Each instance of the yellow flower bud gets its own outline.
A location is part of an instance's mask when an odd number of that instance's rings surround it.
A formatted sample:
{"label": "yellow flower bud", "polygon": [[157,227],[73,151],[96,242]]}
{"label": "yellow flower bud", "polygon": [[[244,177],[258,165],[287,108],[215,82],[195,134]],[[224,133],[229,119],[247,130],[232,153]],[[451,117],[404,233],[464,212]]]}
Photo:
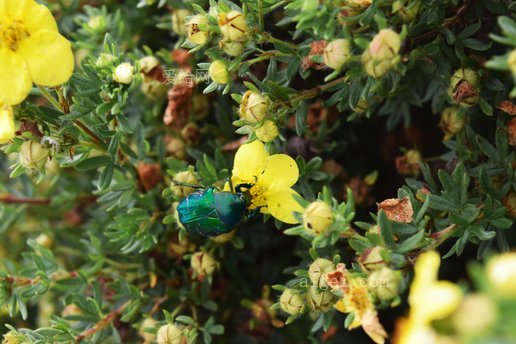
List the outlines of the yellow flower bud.
{"label": "yellow flower bud", "polygon": [[245,93],[242,99],[242,102],[239,109],[239,113],[241,118],[247,120],[248,122],[255,123],[259,122],[263,120],[267,113],[268,107],[268,99],[259,93],[248,90]]}
{"label": "yellow flower bud", "polygon": [[193,270],[198,276],[202,276],[211,275],[217,269],[218,265],[217,261],[210,255],[204,252],[198,252],[193,254],[191,258],[191,266]]}
{"label": "yellow flower bud", "polygon": [[478,83],[479,83],[478,76],[477,72],[473,70],[465,68],[460,68],[454,73],[450,79],[450,85],[448,89],[448,94],[453,102],[459,104],[464,107],[469,107],[473,106],[477,104],[479,100]]}
{"label": "yellow flower bud", "polygon": [[392,6],[392,12],[398,14],[403,21],[407,22],[413,20],[418,14],[422,4],[421,1],[407,0],[395,0]]}
{"label": "yellow flower bud", "polygon": [[336,70],[341,69],[346,63],[349,59],[351,55],[350,48],[350,44],[349,40],[345,39],[337,39],[329,43],[324,50],[323,56],[325,64],[329,67]]}
{"label": "yellow flower bud", "polygon": [[383,301],[388,301],[394,299],[399,293],[401,279],[401,275],[399,271],[395,271],[391,269],[386,267],[382,267],[381,269],[373,272],[369,275],[368,280],[368,284],[369,290],[376,294],[379,299]]}
{"label": "yellow flower bud", "polygon": [[249,31],[249,28],[243,15],[243,14],[237,11],[232,11],[228,13],[219,13],[218,18],[218,23],[223,37],[231,41],[245,41],[247,35]]}
{"label": "yellow flower bud", "polygon": [[185,18],[190,15],[192,15],[190,11],[186,9],[177,9],[179,10],[174,10],[171,17],[172,21],[172,29],[176,34],[180,36],[184,36],[188,35],[188,28],[186,24]]}
{"label": "yellow flower bud", "polygon": [[261,141],[267,143],[265,142],[270,142],[277,138],[279,134],[279,130],[277,126],[274,121],[270,120],[265,120],[262,126],[256,129],[255,132],[257,138]]}
{"label": "yellow flower bud", "polygon": [[368,110],[369,106],[368,102],[365,100],[361,99],[359,101],[354,109],[355,112],[360,114],[365,112]]}
{"label": "yellow flower bud", "polygon": [[184,160],[186,157],[186,146],[185,141],[180,138],[175,136],[171,136],[167,141],[166,148],[167,152],[171,154],[180,160]]}
{"label": "yellow flower bud", "polygon": [[179,326],[168,324],[163,326],[158,330],[157,337],[157,344],[182,344],[186,343],[186,337],[183,335],[182,330]]}
{"label": "yellow flower bud", "polygon": [[[173,176],[173,180],[180,183],[188,184],[193,185],[197,185],[199,182],[192,168],[190,168],[186,171],[179,172]],[[182,198],[194,192],[195,190],[194,188],[177,184],[176,185],[173,181],[170,186],[173,194],[176,198]]]}
{"label": "yellow flower bud", "polygon": [[235,57],[239,56],[243,53],[244,49],[244,43],[242,42],[236,41],[232,41],[225,39],[224,39],[219,42],[219,46],[227,55]]}
{"label": "yellow flower bud", "polygon": [[188,41],[196,45],[204,45],[208,38],[209,33],[206,29],[209,23],[208,18],[204,15],[195,15],[189,20],[187,25],[188,27]]}
{"label": "yellow flower bud", "polygon": [[370,271],[374,271],[379,270],[388,265],[382,256],[382,254],[386,249],[381,246],[375,246],[364,251],[359,257],[358,260],[366,270]]}
{"label": "yellow flower bud", "polygon": [[461,132],[465,125],[465,117],[463,114],[459,114],[459,109],[456,107],[448,107],[442,112],[441,119],[439,124],[445,133],[444,139],[447,140],[451,138],[456,134]]}
{"label": "yellow flower bud", "polygon": [[401,40],[400,35],[391,29],[382,29],[373,39],[370,43],[368,49],[366,49],[362,55],[362,63],[367,73],[374,78],[378,78],[384,74],[396,64],[398,60],[398,53],[401,47]]}
{"label": "yellow flower bud", "polygon": [[496,321],[498,317],[498,310],[495,303],[487,296],[480,294],[471,294],[466,296],[452,318],[452,322],[456,331],[467,336],[477,336],[487,332]]}
{"label": "yellow flower bud", "polygon": [[229,72],[225,63],[221,60],[214,60],[216,61],[212,62],[209,68],[208,72],[210,77],[215,83],[220,84],[227,84],[229,81]]}
{"label": "yellow flower bud", "polygon": [[335,270],[335,266],[332,261],[322,258],[317,258],[310,266],[308,272],[312,285],[322,289],[327,286],[326,274],[331,271]]}
{"label": "yellow flower bud", "polygon": [[326,312],[332,309],[332,307],[338,299],[331,291],[327,290],[321,291],[317,287],[310,287],[306,297],[308,307],[313,311]]}
{"label": "yellow flower bud", "polygon": [[24,335],[10,331],[10,332],[7,333],[3,335],[3,339],[2,344],[18,344],[29,343]]}
{"label": "yellow flower bud", "polygon": [[154,342],[156,338],[156,335],[152,333],[144,331],[146,330],[144,329],[152,329],[156,327],[156,321],[152,318],[147,318],[141,323],[140,327],[139,334],[143,339],[145,344],[150,344]]}
{"label": "yellow flower bud", "polygon": [[495,292],[499,295],[506,298],[516,299],[516,252],[510,252],[501,254],[491,259],[488,263],[486,269],[487,277]]}
{"label": "yellow flower bud", "polygon": [[516,49],[515,49],[513,50],[512,50],[508,57],[507,63],[513,75],[516,76]]}
{"label": "yellow flower bud", "polygon": [[111,64],[116,58],[114,55],[105,53],[101,53],[96,62],[96,66],[99,67],[105,67]]}
{"label": "yellow flower bud", "polygon": [[21,146],[19,157],[19,161],[21,165],[27,169],[32,170],[41,170],[45,165],[47,161],[49,155],[49,151],[44,147],[40,143],[32,141],[25,141]]}
{"label": "yellow flower bud", "polygon": [[318,234],[323,233],[333,224],[333,211],[330,205],[323,201],[319,200],[318,201],[312,202],[305,210],[303,214],[303,223],[306,228]]}
{"label": "yellow flower bud", "polygon": [[139,66],[140,68],[139,72],[142,73],[146,74],[151,72],[154,68],[160,65],[159,61],[156,57],[152,56],[145,56],[139,60]]}
{"label": "yellow flower bud", "polygon": [[358,9],[365,9],[371,5],[372,4],[372,0],[345,0],[346,4],[349,8]]}
{"label": "yellow flower bud", "polygon": [[107,28],[106,22],[104,17],[100,15],[96,15],[89,18],[87,25],[90,29],[94,31],[101,32],[105,31]]}
{"label": "yellow flower bud", "polygon": [[11,106],[7,105],[1,106],[0,104],[0,144],[6,143],[15,137],[15,123],[14,118],[13,111]]}
{"label": "yellow flower bud", "polygon": [[218,244],[222,244],[226,243],[230,241],[234,238],[236,231],[237,230],[233,230],[233,231],[219,235],[211,239]]}
{"label": "yellow flower bud", "polygon": [[134,78],[134,66],[133,66],[129,63],[123,63],[119,65],[118,65],[113,73],[113,80],[116,82],[123,84],[130,84],[133,82]]}
{"label": "yellow flower bud", "polygon": [[292,315],[297,315],[301,314],[304,310],[305,301],[303,297],[300,293],[295,290],[291,289],[285,289],[282,293],[280,297],[280,308],[286,313]]}
{"label": "yellow flower bud", "polygon": [[50,249],[53,245],[54,244],[54,240],[53,237],[52,237],[47,234],[43,233],[39,235],[35,240],[38,244]]}

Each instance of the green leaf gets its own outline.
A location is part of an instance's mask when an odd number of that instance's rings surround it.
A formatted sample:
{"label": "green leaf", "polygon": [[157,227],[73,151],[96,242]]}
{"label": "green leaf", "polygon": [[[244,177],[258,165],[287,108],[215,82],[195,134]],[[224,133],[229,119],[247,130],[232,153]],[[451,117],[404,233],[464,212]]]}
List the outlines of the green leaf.
{"label": "green leaf", "polygon": [[392,226],[386,214],[383,210],[380,210],[378,214],[378,224],[380,227],[381,235],[384,240],[387,247],[391,248],[393,247],[395,242],[394,238],[394,234],[392,228]]}

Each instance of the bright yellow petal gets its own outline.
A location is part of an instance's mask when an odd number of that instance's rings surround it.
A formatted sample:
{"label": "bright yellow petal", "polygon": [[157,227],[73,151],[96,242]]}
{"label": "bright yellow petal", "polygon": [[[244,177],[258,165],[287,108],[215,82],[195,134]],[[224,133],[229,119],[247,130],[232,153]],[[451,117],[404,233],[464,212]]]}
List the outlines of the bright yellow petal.
{"label": "bright yellow petal", "polygon": [[268,210],[269,210],[271,215],[277,219],[285,223],[292,224],[296,224],[298,222],[293,215],[293,212],[298,212],[302,213],[304,209],[294,198],[293,196],[298,194],[293,189],[275,184],[274,188],[269,188],[265,195]]}
{"label": "bright yellow petal", "polygon": [[439,254],[434,251],[429,251],[431,252],[426,252],[420,255],[417,259],[414,270],[415,270],[415,277],[411,287],[411,294],[418,294],[420,289],[423,289],[428,286],[433,282],[437,280],[438,273],[440,262],[440,258]]}
{"label": "bright yellow petal", "polygon": [[234,161],[233,174],[235,176],[239,179],[251,183],[255,183],[258,176],[263,170],[266,159],[269,155],[266,151],[263,143],[258,140],[253,141],[253,142],[240,146],[236,153]]}
{"label": "bright yellow petal", "polygon": [[411,305],[410,317],[417,323],[426,324],[434,320],[437,320],[445,318],[451,315],[459,306],[462,300],[463,294],[460,288],[456,285],[447,281],[441,281],[433,283],[426,288],[424,294],[417,298],[412,297],[408,298]]}
{"label": "bright yellow petal", "polygon": [[36,33],[21,42],[17,53],[24,58],[28,66],[31,77],[34,83],[45,86],[53,87],[67,82],[70,78],[74,69],[74,55],[73,55],[70,42],[58,33],[53,31],[44,30]]}
{"label": "bright yellow petal", "polygon": [[258,181],[259,185],[270,186],[275,183],[283,186],[290,187],[296,183],[299,177],[299,172],[298,167],[294,159],[285,154],[274,154],[266,159],[265,167],[263,173],[259,176]]}
{"label": "bright yellow petal", "polygon": [[3,2],[5,7],[0,13],[2,13],[10,19],[20,21],[24,29],[31,34],[41,30],[48,30],[57,31],[58,30],[56,22],[48,8],[35,2],[34,0],[4,0]]}
{"label": "bright yellow petal", "polygon": [[29,74],[25,61],[9,49],[4,46],[0,48],[0,102],[9,105],[15,105],[21,103],[28,95],[32,87],[32,83]]}
{"label": "bright yellow petal", "polygon": [[11,107],[9,106],[0,106],[0,144],[3,144],[14,138],[15,134],[15,124]]}

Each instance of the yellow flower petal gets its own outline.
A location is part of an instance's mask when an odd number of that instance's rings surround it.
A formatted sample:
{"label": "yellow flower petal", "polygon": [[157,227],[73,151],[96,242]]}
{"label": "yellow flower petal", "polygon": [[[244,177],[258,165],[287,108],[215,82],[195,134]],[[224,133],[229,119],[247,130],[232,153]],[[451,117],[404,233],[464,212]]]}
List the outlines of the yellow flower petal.
{"label": "yellow flower petal", "polygon": [[456,285],[447,281],[441,281],[435,282],[425,288],[424,294],[414,296],[410,294],[409,301],[412,307],[411,310],[411,319],[415,322],[425,324],[435,320],[443,319],[451,315],[459,306],[462,300],[463,295],[461,289]]}
{"label": "yellow flower petal", "polygon": [[74,56],[72,52],[70,42],[57,32],[46,30],[42,30],[21,41],[17,53],[24,58],[28,66],[30,75],[34,83],[45,86],[53,87],[67,82],[70,78],[74,69]]}
{"label": "yellow flower petal", "polygon": [[367,310],[362,317],[362,328],[371,339],[377,344],[384,344],[386,339],[388,335],[378,318],[377,312],[372,310]]}
{"label": "yellow flower petal", "polygon": [[58,30],[56,22],[48,8],[43,5],[39,4],[33,0],[5,0],[5,15],[12,20],[21,20],[24,29],[31,34],[41,30],[49,30],[56,31]]}
{"label": "yellow flower petal", "polygon": [[14,138],[15,134],[15,125],[12,110],[10,106],[0,106],[0,144],[3,144]]}
{"label": "yellow flower petal", "polygon": [[29,74],[25,61],[5,46],[0,46],[0,102],[9,105],[16,105],[23,101],[28,95],[32,87],[32,83]]}
{"label": "yellow flower petal", "polygon": [[274,154],[266,159],[264,171],[258,178],[258,183],[264,186],[271,186],[274,184],[290,187],[296,183],[299,177],[299,172],[298,167],[294,159],[285,154]]}
{"label": "yellow flower petal", "polygon": [[303,209],[301,205],[295,200],[293,196],[298,194],[294,190],[288,187],[282,186],[275,184],[274,186],[268,189],[265,195],[268,210],[269,210],[271,215],[277,219],[285,223],[292,224],[296,224],[298,222],[293,215],[294,211],[302,213]]}
{"label": "yellow flower petal", "polygon": [[255,183],[256,179],[263,170],[266,160],[269,155],[266,151],[263,143],[257,140],[253,141],[253,142],[240,146],[236,153],[234,161],[233,174],[235,176],[239,179],[251,183]]}
{"label": "yellow flower petal", "polygon": [[440,262],[440,258],[439,254],[433,251],[429,251],[431,252],[426,252],[420,255],[417,260],[414,268],[415,272],[415,277],[411,287],[411,294],[417,294],[420,288],[424,288],[432,283],[437,280],[438,273]]}

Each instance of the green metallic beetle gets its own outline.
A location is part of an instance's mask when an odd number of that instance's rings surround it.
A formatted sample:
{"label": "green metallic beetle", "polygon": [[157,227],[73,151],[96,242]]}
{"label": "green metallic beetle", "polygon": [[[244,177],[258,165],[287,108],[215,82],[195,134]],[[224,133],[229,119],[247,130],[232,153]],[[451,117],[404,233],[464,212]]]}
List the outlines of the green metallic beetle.
{"label": "green metallic beetle", "polygon": [[213,187],[209,187],[205,189],[194,192],[181,200],[177,208],[180,221],[189,234],[199,234],[205,236],[217,236],[231,231],[246,217],[248,202],[241,188],[251,186],[246,184],[241,184],[236,187],[236,192],[219,191]]}

